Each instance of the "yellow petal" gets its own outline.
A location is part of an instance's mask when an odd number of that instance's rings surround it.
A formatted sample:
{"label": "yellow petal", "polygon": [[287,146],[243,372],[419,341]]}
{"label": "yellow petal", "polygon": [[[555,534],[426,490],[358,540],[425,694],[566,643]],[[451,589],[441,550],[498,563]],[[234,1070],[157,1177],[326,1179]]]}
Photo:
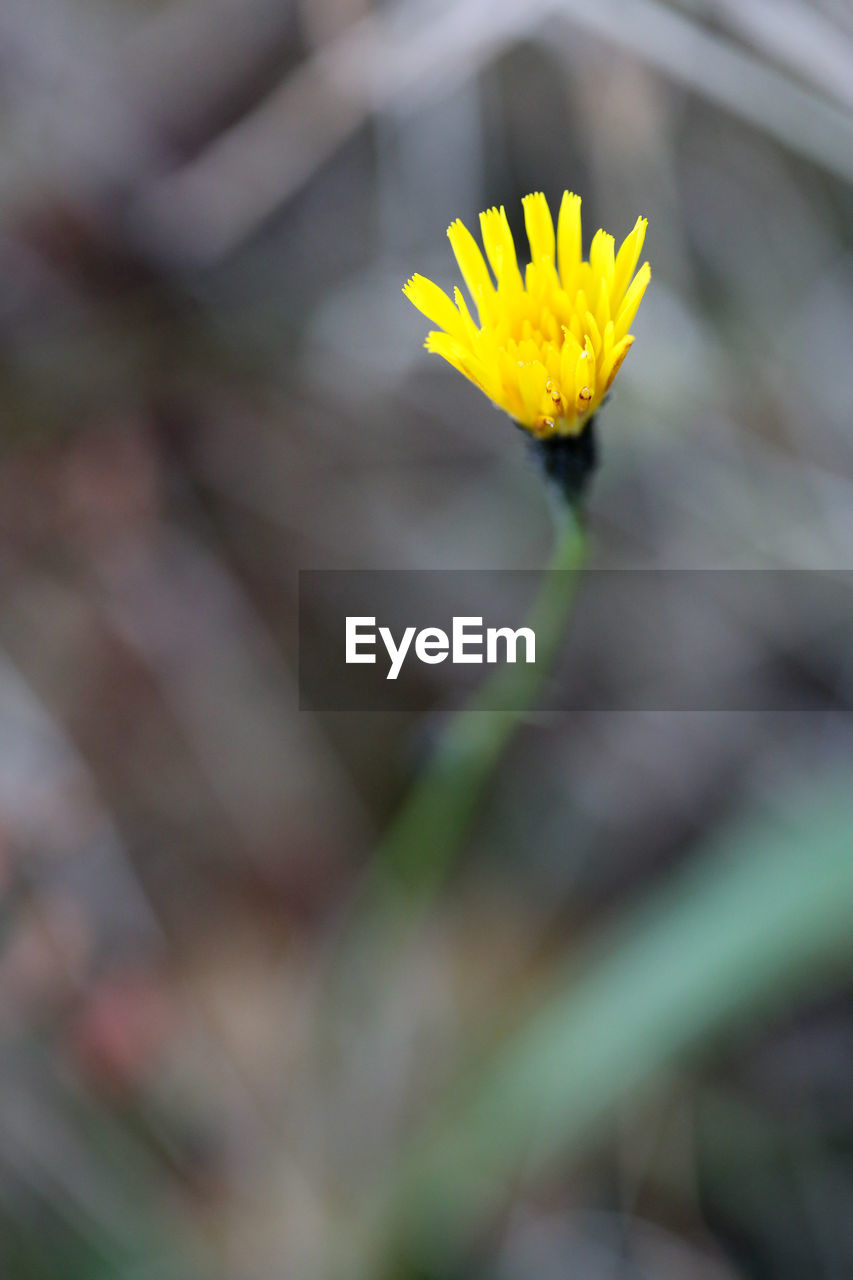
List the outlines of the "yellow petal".
{"label": "yellow petal", "polygon": [[610,289],[607,278],[602,275],[599,280],[598,292],[595,315],[600,332],[603,332],[611,318],[610,301]]}
{"label": "yellow petal", "polygon": [[482,322],[484,318],[484,312],[488,313],[490,301],[494,293],[494,287],[481,252],[473,236],[461,220],[457,219],[448,228],[447,234],[465,283],[477,308]]}
{"label": "yellow petal", "polygon": [[602,342],[601,333],[597,321],[591,312],[587,311],[584,317],[584,327],[591,340],[596,359],[600,358]]}
{"label": "yellow petal", "polygon": [[625,291],[635,270],[644,242],[647,225],[647,219],[640,217],[620,248],[615,261],[614,273],[611,291],[611,304],[613,309],[618,309]]}
{"label": "yellow petal", "polygon": [[573,403],[575,392],[574,378],[577,364],[582,348],[576,337],[567,328],[564,332],[564,340],[560,358],[560,382],[563,395],[568,402]]}
{"label": "yellow petal", "polygon": [[544,299],[548,296],[551,285],[549,277],[553,278],[554,270],[553,265],[541,260],[537,262],[530,262],[525,269],[525,290],[528,295],[542,304]]}
{"label": "yellow petal", "polygon": [[523,363],[534,363],[538,361],[540,352],[540,347],[538,342],[532,336],[523,339],[518,345],[518,352],[519,360]]}
{"label": "yellow petal", "polygon": [[582,259],[581,197],[567,191],[563,193],[558,219],[557,249],[559,273],[563,287],[566,291],[571,291],[578,266]]}
{"label": "yellow petal", "polygon": [[526,229],[533,263],[546,262],[553,266],[555,253],[555,236],[553,222],[546,198],[541,191],[525,196],[522,201]]}
{"label": "yellow petal", "polygon": [[603,276],[610,283],[613,277],[615,244],[613,236],[600,229],[595,235],[591,244],[589,261],[592,277],[597,283]]}
{"label": "yellow petal", "polygon": [[614,323],[611,319],[606,325],[601,335],[602,341],[601,352],[598,357],[599,371],[606,364],[614,345]]}
{"label": "yellow petal", "polygon": [[461,317],[466,337],[469,341],[473,341],[478,335],[478,329],[471,315],[464,297],[458,287],[454,287],[454,300]]}
{"label": "yellow petal", "polygon": [[626,292],[615,321],[615,337],[619,339],[623,338],[630,327],[651,277],[651,268],[647,261],[642,266]]}
{"label": "yellow petal", "polygon": [[459,312],[445,292],[440,287],[421,275],[415,274],[404,286],[403,293],[416,308],[436,325],[457,337],[462,338],[466,336],[464,322]]}
{"label": "yellow petal", "polygon": [[602,379],[604,390],[608,389],[612,383],[634,341],[633,335],[628,335],[615,345],[606,360],[602,373]]}
{"label": "yellow petal", "polygon": [[428,352],[440,355],[488,395],[492,394],[491,388],[494,382],[488,371],[463,343],[444,332],[433,331],[428,334],[424,345]]}
{"label": "yellow petal", "polygon": [[488,259],[498,281],[499,287],[513,290],[522,286],[513,238],[504,207],[499,209],[493,208],[480,214],[481,234]]}
{"label": "yellow petal", "polygon": [[501,391],[501,401],[508,412],[518,418],[522,411],[522,406],[520,394],[518,387],[518,361],[505,349],[501,348],[498,352],[497,368]]}
{"label": "yellow petal", "polygon": [[542,363],[538,361],[522,364],[518,371],[518,383],[524,408],[526,422],[531,423],[541,416],[543,400],[546,396],[547,371]]}

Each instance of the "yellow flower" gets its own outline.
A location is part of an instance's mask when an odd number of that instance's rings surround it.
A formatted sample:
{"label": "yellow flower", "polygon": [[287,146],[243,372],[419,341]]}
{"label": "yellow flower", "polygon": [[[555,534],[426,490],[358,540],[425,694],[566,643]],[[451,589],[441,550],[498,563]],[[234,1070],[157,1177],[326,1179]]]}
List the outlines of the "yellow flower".
{"label": "yellow flower", "polygon": [[645,235],[647,221],[641,217],[616,254],[614,238],[600,229],[593,238],[588,262],[582,258],[580,197],[564,191],[556,229],[544,194],[532,193],[522,200],[531,259],[522,277],[505,209],[489,209],[480,215],[481,236],[496,285],[475,239],[459,219],[449,226],[448,235],[462,275],[479,315],[476,323],[459,288],[454,289],[455,304],[442,289],[421,275],[414,275],[403,288],[404,295],[439,328],[427,336],[425,348],[444,357],[525,428],[540,437],[579,435],[606,395],[634,339],[629,330],[651,274],[647,261],[634,277]]}

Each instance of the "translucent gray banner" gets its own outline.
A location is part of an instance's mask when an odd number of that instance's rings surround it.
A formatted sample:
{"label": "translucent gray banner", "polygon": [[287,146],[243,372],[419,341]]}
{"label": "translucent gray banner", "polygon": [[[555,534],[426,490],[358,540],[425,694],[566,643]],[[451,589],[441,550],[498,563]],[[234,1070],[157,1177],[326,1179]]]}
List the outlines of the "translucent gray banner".
{"label": "translucent gray banner", "polygon": [[571,616],[549,665],[546,638],[532,627],[527,613],[542,588],[544,575],[533,571],[303,571],[300,575],[299,661],[301,706],[319,711],[411,711],[461,705],[473,690],[490,689],[487,708],[515,708],[524,681],[505,677],[522,665],[542,668],[538,706],[554,711],[607,710],[773,710],[846,709],[853,701],[853,572],[770,570],[585,570],[579,577]]}

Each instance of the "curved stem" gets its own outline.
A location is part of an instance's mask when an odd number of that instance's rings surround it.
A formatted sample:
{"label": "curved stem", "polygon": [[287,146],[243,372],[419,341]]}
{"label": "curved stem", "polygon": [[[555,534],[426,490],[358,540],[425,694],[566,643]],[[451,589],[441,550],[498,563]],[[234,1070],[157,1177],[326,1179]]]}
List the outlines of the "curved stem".
{"label": "curved stem", "polygon": [[439,888],[450,869],[510,739],[540,695],[560,651],[587,553],[586,531],[578,510],[560,505],[554,549],[525,622],[536,635],[537,663],[503,666],[477,690],[467,705],[453,716],[435,752],[378,845],[351,916],[335,946],[329,994],[331,1000],[319,1022],[326,1034],[340,1035],[342,1015],[345,1024],[357,1025],[361,1034],[377,1015],[376,1001],[387,994],[387,979],[376,976],[386,973],[389,959]]}
{"label": "curved stem", "polygon": [[550,673],[564,634],[586,553],[586,533],[578,513],[564,507],[553,553],[525,624],[535,632],[538,662],[503,667],[487,680],[451,721],[435,752],[379,844],[376,856],[377,869],[404,900],[425,896],[440,882],[450,865],[498,763],[513,734],[538,697]]}

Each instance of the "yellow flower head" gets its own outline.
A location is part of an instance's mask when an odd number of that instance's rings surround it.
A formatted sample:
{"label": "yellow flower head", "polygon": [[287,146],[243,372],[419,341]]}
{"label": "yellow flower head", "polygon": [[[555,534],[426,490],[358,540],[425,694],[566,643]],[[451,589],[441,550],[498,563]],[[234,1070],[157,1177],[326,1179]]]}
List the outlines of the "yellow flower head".
{"label": "yellow flower head", "polygon": [[531,259],[522,277],[505,209],[489,209],[480,215],[481,236],[494,280],[472,235],[459,219],[449,226],[448,235],[462,275],[477,310],[479,324],[475,322],[459,289],[454,289],[455,304],[435,283],[416,273],[404,286],[404,295],[439,328],[426,336],[425,348],[444,357],[525,428],[540,437],[579,435],[602,401],[634,340],[629,330],[651,274],[647,261],[634,277],[645,235],[647,221],[641,217],[616,254],[614,238],[600,229],[593,238],[588,262],[582,258],[580,197],[564,191],[556,229],[544,194],[532,193],[522,200]]}

